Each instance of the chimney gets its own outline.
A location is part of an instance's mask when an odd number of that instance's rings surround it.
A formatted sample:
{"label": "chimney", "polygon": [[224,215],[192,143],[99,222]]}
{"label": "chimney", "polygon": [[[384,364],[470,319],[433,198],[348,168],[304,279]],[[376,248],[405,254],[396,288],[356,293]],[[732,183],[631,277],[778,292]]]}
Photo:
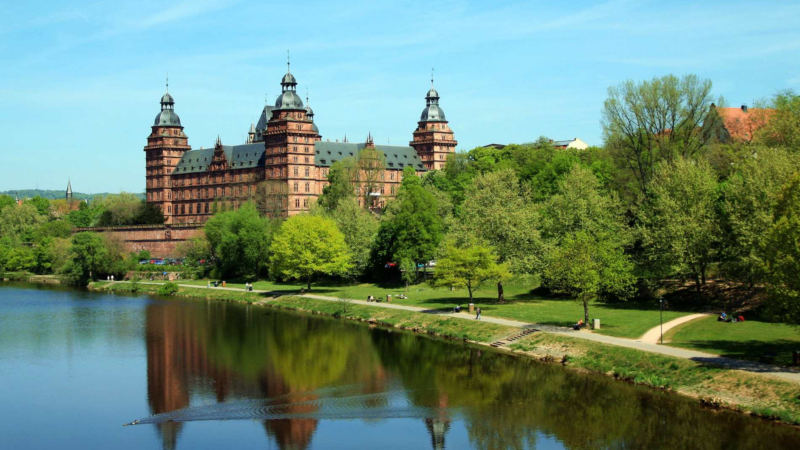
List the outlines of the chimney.
{"label": "chimney", "polygon": [[748,113],[748,108],[746,104],[745,106],[744,103],[741,107],[741,110],[746,113],[747,111]]}

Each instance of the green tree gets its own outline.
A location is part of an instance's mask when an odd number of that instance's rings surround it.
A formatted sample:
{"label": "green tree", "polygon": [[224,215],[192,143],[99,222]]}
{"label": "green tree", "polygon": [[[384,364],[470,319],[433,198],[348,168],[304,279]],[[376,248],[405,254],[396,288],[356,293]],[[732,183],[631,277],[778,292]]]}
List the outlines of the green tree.
{"label": "green tree", "polygon": [[106,270],[109,257],[109,253],[105,245],[101,236],[96,233],[86,232],[82,232],[74,235],[72,239],[72,245],[70,250],[72,259],[66,266],[64,270],[67,275],[76,283],[82,285],[86,285],[89,281],[96,280],[98,276]]}
{"label": "green tree", "polygon": [[45,217],[49,217],[50,213],[50,202],[49,200],[37,195],[31,199],[26,201],[25,203],[30,203],[36,207],[39,214]]}
{"label": "green tree", "polygon": [[769,315],[776,320],[800,325],[800,175],[795,174],[780,192],[775,210],[773,227],[770,236],[767,255],[767,260],[771,284],[769,288],[770,298],[767,310]]}
{"label": "green tree", "polygon": [[337,161],[332,164],[327,175],[328,185],[324,186],[323,191],[317,202],[320,207],[326,211],[330,212],[334,211],[339,203],[345,200],[354,199],[355,195],[351,179],[351,170],[341,161]]}
{"label": "green tree", "polygon": [[236,210],[217,213],[208,220],[205,227],[205,235],[213,255],[218,258],[218,265],[223,275],[230,276],[257,276],[265,266],[268,259],[269,244],[273,229],[273,223],[268,219],[260,216],[254,204],[247,202]]}
{"label": "green tree", "polygon": [[47,219],[38,213],[38,209],[32,204],[26,202],[21,205],[4,208],[0,214],[0,237],[8,236],[14,239],[20,239],[24,241],[30,241],[34,230]]}
{"label": "green tree", "polygon": [[271,247],[270,267],[271,273],[286,278],[306,281],[309,291],[314,277],[320,275],[343,276],[351,269],[350,257],[344,235],[338,229],[335,222],[331,219],[318,216],[304,215],[297,215],[289,218],[283,223],[273,239]]}
{"label": "green tree", "polygon": [[351,165],[351,178],[358,187],[364,208],[367,209],[374,207],[378,197],[371,195],[379,192],[383,184],[386,166],[386,158],[382,151],[372,148],[363,148],[359,153],[356,158],[355,164]]}
{"label": "green tree", "polygon": [[354,196],[347,198],[341,198],[337,203],[335,208],[325,215],[332,219],[344,236],[345,242],[350,251],[351,257],[351,268],[348,276],[357,277],[364,274],[370,262],[371,253],[377,234],[380,223],[372,213],[360,208]]}
{"label": "green tree", "polygon": [[791,149],[796,152],[800,147],[800,95],[795,94],[791,89],[777,93],[773,98],[770,106],[775,109],[774,113],[764,118],[765,126],[758,130],[756,134],[759,142],[769,146]]}
{"label": "green tree", "polygon": [[650,196],[639,211],[640,229],[644,246],[651,270],[659,276],[686,275],[695,280],[698,292],[705,283],[708,268],[718,260],[720,245],[720,224],[716,207],[719,196],[717,179],[710,166],[705,160],[694,161],[680,157],[671,164],[662,164],[655,173],[650,188]]}
{"label": "green tree", "polygon": [[511,276],[506,263],[498,264],[496,252],[490,246],[475,244],[464,247],[459,246],[455,241],[451,240],[446,242],[438,260],[433,282],[433,286],[443,286],[455,289],[467,288],[469,295],[469,302],[473,303],[473,292],[481,286],[485,281],[491,281],[499,283]]}
{"label": "green tree", "polygon": [[379,246],[383,247],[380,254],[389,260],[396,262],[407,258],[417,264],[426,264],[435,257],[437,249],[442,237],[442,220],[437,214],[437,206],[435,197],[423,187],[420,179],[412,167],[406,167],[403,172],[403,179],[395,201],[390,203],[386,213],[386,218],[382,223],[379,232]]}
{"label": "green tree", "polygon": [[633,273],[633,264],[615,240],[606,239],[583,230],[566,234],[557,246],[551,247],[548,254],[544,274],[547,286],[555,292],[570,295],[582,303],[584,308],[584,324],[589,322],[589,304],[601,294],[613,294],[624,298],[630,294],[635,280]]}
{"label": "green tree", "polygon": [[16,203],[13,197],[3,194],[5,195],[0,195],[0,211],[2,211],[5,207],[13,205]]}
{"label": "green tree", "polygon": [[[512,273],[519,274],[533,274],[541,269],[542,242],[537,226],[539,222],[537,207],[531,202],[529,192],[521,187],[513,170],[506,169],[478,176],[467,190],[461,216],[455,220],[450,234],[462,245],[474,239],[486,242],[496,250],[500,263],[507,263]],[[504,301],[502,279],[498,279],[498,301]]]}
{"label": "green tree", "polygon": [[615,192],[607,193],[602,189],[598,180],[590,170],[576,164],[560,184],[558,192],[544,205],[542,216],[542,232],[548,249],[544,256],[543,284],[555,292],[571,295],[583,303],[585,316],[583,320],[588,321],[589,303],[599,297],[615,296],[623,299],[629,295],[634,281],[633,270],[634,266],[624,249],[631,244],[631,234],[624,217],[624,211]]}
{"label": "green tree", "polygon": [[773,223],[773,217],[779,193],[782,187],[796,171],[800,164],[797,157],[782,149],[775,149],[750,146],[746,155],[735,163],[736,170],[723,185],[721,206],[723,219],[724,240],[723,251],[723,268],[726,274],[732,278],[748,283],[751,287],[766,280],[767,270],[768,243]]}
{"label": "green tree", "polygon": [[644,193],[648,191],[650,182],[654,178],[657,167],[661,161],[673,161],[677,156],[689,157],[697,154],[715,135],[702,127],[712,103],[711,91],[712,81],[688,74],[680,79],[672,74],[637,83],[630,79],[609,89],[602,116],[602,124],[606,146],[614,152],[623,167],[632,174],[639,192]]}

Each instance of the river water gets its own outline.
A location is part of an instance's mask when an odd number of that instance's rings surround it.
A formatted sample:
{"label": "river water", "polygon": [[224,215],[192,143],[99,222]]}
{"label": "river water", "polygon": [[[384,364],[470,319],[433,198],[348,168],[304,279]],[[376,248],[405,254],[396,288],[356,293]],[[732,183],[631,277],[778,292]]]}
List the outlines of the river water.
{"label": "river water", "polygon": [[[367,449],[597,449],[672,449],[799,448],[800,430],[732,413],[703,410],[695,401],[472,346],[336,320],[231,303],[162,299],[0,283],[0,449],[164,448]],[[139,424],[122,427],[137,419]]]}

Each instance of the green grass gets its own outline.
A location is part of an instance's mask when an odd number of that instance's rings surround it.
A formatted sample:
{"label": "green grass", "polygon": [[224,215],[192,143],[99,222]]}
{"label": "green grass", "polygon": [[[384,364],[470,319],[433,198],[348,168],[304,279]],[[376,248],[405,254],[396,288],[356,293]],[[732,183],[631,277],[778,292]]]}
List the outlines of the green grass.
{"label": "green grass", "polygon": [[729,407],[746,411],[796,424],[800,423],[800,386],[793,382],[763,377],[759,375],[725,369],[693,361],[590,341],[544,333],[535,333],[511,345],[512,349],[529,353],[539,357],[550,355],[559,360],[565,356],[570,366],[631,381],[638,384],[673,390],[691,396],[718,400]]}
{"label": "green grass", "polygon": [[[535,285],[518,282],[504,284],[506,304],[496,304],[497,291],[495,285],[488,285],[474,293],[475,304],[482,308],[484,315],[542,324],[562,326],[570,326],[584,317],[582,304],[569,299],[548,299],[534,293]],[[345,293],[355,299],[366,299],[369,294],[379,298],[392,294],[394,303],[438,310],[451,310],[456,304],[467,305],[468,297],[466,290],[435,289],[425,284],[410,286],[407,293],[404,288],[371,284],[312,286],[312,293],[336,297]],[[616,304],[592,303],[589,310],[590,318],[598,318],[602,321],[599,333],[618,337],[637,338],[659,324],[659,313],[657,304],[625,302]],[[305,285],[294,283],[277,283],[269,281],[256,281],[253,289],[298,293]],[[664,322],[690,313],[679,311],[664,311]],[[179,283],[205,286],[208,280],[188,280]],[[226,282],[227,287],[244,288],[244,283]],[[405,293],[408,299],[398,299],[397,294]]]}
{"label": "green grass", "polygon": [[739,323],[717,322],[716,316],[710,316],[685,323],[665,333],[665,339],[670,346],[687,348],[728,357],[749,360],[763,360],[765,355],[774,354],[776,364],[787,365],[791,364],[792,350],[800,350],[800,328],[790,325],[748,320]]}

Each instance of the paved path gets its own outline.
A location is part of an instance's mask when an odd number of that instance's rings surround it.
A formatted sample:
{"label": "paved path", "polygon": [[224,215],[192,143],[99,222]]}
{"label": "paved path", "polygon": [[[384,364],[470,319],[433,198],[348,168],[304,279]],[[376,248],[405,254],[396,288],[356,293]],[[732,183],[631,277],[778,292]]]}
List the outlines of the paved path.
{"label": "paved path", "polygon": [[[686,359],[702,363],[716,365],[731,369],[769,375],[796,382],[800,382],[800,371],[773,365],[722,357],[716,355],[685,349],[666,346],[634,340],[603,335],[587,331],[574,332],[565,328],[563,331],[543,331],[559,335],[588,340]],[[452,313],[398,304],[379,302],[369,302],[353,299],[351,303],[371,306],[432,314],[468,320],[475,320],[473,315],[466,313]],[[537,328],[537,324],[529,323],[494,317],[483,316],[481,321],[520,328]],[[340,301],[339,298],[330,297],[311,294],[299,295],[295,292],[289,292],[254,290],[251,292],[272,295],[290,295],[329,301]],[[209,288],[199,285],[179,284],[179,286],[189,288],[224,290],[245,292],[243,288],[213,287]],[[152,282],[142,282],[142,284],[164,284]]]}
{"label": "paved path", "polygon": [[[662,325],[664,334],[669,330],[679,325],[711,314],[705,313],[703,314],[693,314],[677,318]],[[658,326],[653,328],[648,331],[641,337],[638,340],[645,343],[658,344],[661,337],[662,327]]]}

